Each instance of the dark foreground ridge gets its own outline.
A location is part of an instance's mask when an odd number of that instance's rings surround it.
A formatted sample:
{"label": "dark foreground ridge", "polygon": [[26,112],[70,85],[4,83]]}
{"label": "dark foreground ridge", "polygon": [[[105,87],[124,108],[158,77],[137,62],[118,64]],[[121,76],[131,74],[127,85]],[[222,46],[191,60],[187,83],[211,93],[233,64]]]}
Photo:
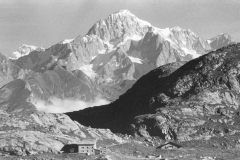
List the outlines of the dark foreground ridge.
{"label": "dark foreground ridge", "polygon": [[183,65],[183,63],[174,63],[162,66],[150,72],[141,78],[124,94],[116,101],[108,105],[86,109],[81,111],[66,113],[73,119],[84,125],[96,128],[110,128],[113,132],[128,133],[134,135],[147,137],[152,136],[157,136],[166,140],[179,140],[183,141],[197,139],[205,139],[217,136],[232,134],[239,131],[239,125],[240,83],[240,43],[230,45],[209,53],[198,58],[190,61]]}

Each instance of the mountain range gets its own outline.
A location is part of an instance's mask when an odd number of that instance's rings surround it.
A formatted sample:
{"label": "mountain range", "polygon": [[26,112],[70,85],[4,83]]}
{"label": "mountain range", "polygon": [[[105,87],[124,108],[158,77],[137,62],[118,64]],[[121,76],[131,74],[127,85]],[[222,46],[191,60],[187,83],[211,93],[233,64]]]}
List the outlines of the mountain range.
{"label": "mountain range", "polygon": [[[130,88],[141,77],[150,71],[158,67],[169,63],[176,62],[188,61],[198,57],[210,51],[214,50],[232,43],[230,35],[222,34],[210,39],[203,40],[190,30],[177,27],[162,29],[153,26],[149,23],[138,18],[127,10],[120,10],[120,11],[110,15],[105,19],[99,21],[92,26],[86,35],[64,40],[47,48],[38,47],[30,45],[23,45],[14,53],[15,57],[13,56],[9,59],[3,56],[9,64],[1,64],[3,68],[8,68],[7,74],[3,72],[1,77],[4,79],[2,86],[13,80],[19,79],[23,80],[30,93],[28,99],[29,103],[36,104],[36,101],[40,100],[52,105],[51,98],[78,100],[82,100],[85,102],[93,102],[100,97],[110,102],[117,99]],[[3,101],[9,101],[8,99]]]}

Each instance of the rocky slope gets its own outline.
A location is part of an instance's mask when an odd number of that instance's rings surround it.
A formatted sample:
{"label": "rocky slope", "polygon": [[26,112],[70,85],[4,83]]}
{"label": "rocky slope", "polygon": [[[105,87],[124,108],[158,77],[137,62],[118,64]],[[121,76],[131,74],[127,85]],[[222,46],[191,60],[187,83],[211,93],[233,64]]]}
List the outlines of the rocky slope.
{"label": "rocky slope", "polygon": [[63,114],[55,114],[40,112],[35,112],[30,114],[20,115],[17,113],[13,114],[0,110],[0,117],[1,121],[0,126],[0,152],[9,153],[13,155],[27,155],[36,154],[40,153],[47,152],[59,153],[63,146],[66,144],[78,143],[80,141],[97,141],[97,146],[99,147],[104,144],[105,145],[109,145],[113,143],[118,144],[127,141],[112,133],[108,130],[104,129],[94,129],[83,126],[76,122],[71,120],[69,117]]}
{"label": "rocky slope", "polygon": [[74,99],[81,99],[85,101],[89,101],[93,99],[92,97],[96,97],[100,93],[94,85],[90,78],[85,75],[81,70],[78,70],[73,72],[69,72],[64,69],[64,68],[57,66],[55,66],[52,70],[48,70],[42,73],[36,73],[35,75],[28,78],[27,82],[33,95],[33,97],[38,97],[39,99],[48,100],[49,97],[55,97],[63,99],[71,98]]}
{"label": "rocky slope", "polygon": [[[78,109],[88,107],[84,102],[88,102],[89,106],[94,105],[105,104],[108,102],[104,100],[98,104],[102,97],[98,97],[103,91],[94,84],[89,77],[84,74],[81,70],[70,72],[66,71],[63,67],[55,66],[52,70],[48,70],[42,73],[34,72],[30,72],[23,74],[25,78],[12,80],[11,82],[4,84],[0,90],[0,109],[13,113],[17,112],[18,113],[26,114],[27,112],[31,112],[36,109],[49,112],[58,113],[64,110],[71,111],[77,109],[70,109],[70,107],[74,108],[78,107]],[[47,106],[51,106],[55,107],[46,110]],[[68,105],[72,104],[77,106],[72,106],[68,107]],[[64,106],[69,108],[60,108]],[[83,101],[76,101],[80,99]]]}
{"label": "rocky slope", "polygon": [[84,74],[81,70],[75,70],[71,72],[66,71],[66,68],[56,65],[53,66],[44,72],[39,72],[26,69],[21,69],[4,56],[0,54],[1,62],[1,68],[0,73],[2,78],[0,92],[0,155],[7,153],[14,155],[28,155],[48,152],[59,153],[62,147],[66,144],[77,143],[83,140],[98,140],[98,146],[107,145],[114,143],[118,144],[126,141],[106,129],[94,129],[83,126],[78,123],[71,120],[68,116],[61,114],[54,114],[41,112],[37,111],[35,104],[39,99],[44,99],[46,103],[51,104],[49,97],[56,97],[60,99],[74,98],[79,99],[88,100],[92,99],[92,95],[98,95],[98,89],[94,87],[94,85],[89,77]]}
{"label": "rocky slope", "polygon": [[10,61],[7,57],[0,53],[0,88],[4,86],[6,84],[16,79],[24,79],[26,74],[29,72],[29,71],[22,69],[17,66]]}
{"label": "rocky slope", "polygon": [[102,94],[103,91],[99,88],[94,83],[85,73],[80,70],[74,70],[71,72],[67,71],[66,68],[60,66],[56,64],[52,66],[47,70],[43,72],[39,72],[28,69],[19,68],[18,66],[14,64],[6,57],[0,53],[0,79],[1,77],[0,86],[0,109],[10,112],[24,112],[22,113],[30,112],[34,108],[34,104],[40,100],[46,101],[46,104],[51,104],[51,98],[66,99],[70,99],[74,100],[79,99],[91,102],[95,100],[94,98]]}
{"label": "rocky slope", "polygon": [[[77,37],[73,39],[65,40],[46,49],[26,46],[22,46],[19,52],[24,53],[17,59],[11,61],[22,69],[26,69],[41,73],[51,70],[56,65],[64,68],[69,72],[80,70],[84,72],[90,79],[95,84],[95,88],[99,88],[103,92],[97,94],[109,100],[115,100],[135,83],[139,78],[153,69],[165,64],[174,62],[187,61],[223,46],[231,43],[231,38],[227,35],[220,35],[208,40],[203,40],[190,30],[177,27],[162,29],[153,26],[149,23],[138,18],[127,10],[122,10],[110,15],[105,19],[99,21],[91,27],[86,35]],[[94,97],[97,95],[90,95]]]}
{"label": "rocky slope", "polygon": [[136,136],[151,137],[156,136],[166,140],[177,140],[181,141],[196,140],[205,140],[214,137],[219,137],[233,135],[240,131],[239,120],[239,85],[240,87],[239,79],[240,67],[239,63],[240,53],[240,43],[232,44],[212,52],[190,61],[185,64],[179,63],[169,64],[158,68],[150,72],[141,78],[124,94],[118,100],[111,104],[105,106],[90,108],[80,111],[66,114],[83,125],[89,125],[93,127],[98,127],[109,128],[115,132],[129,133]]}
{"label": "rocky slope", "polygon": [[15,80],[10,82],[4,86],[0,89],[0,109],[5,111],[13,113],[26,114],[31,113],[36,110],[35,106],[30,102],[30,98],[31,94],[30,90],[27,88],[26,83],[25,81],[18,79]]}

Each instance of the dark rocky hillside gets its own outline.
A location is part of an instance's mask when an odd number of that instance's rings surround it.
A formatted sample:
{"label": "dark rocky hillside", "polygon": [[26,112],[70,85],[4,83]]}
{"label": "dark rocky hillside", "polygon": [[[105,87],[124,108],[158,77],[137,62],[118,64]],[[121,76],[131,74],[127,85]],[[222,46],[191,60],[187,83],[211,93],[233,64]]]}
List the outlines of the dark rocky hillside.
{"label": "dark rocky hillside", "polygon": [[239,112],[240,85],[239,81],[240,73],[240,43],[232,44],[212,52],[190,61],[183,65],[183,63],[173,63],[158,68],[152,71],[141,78],[133,86],[133,87],[124,94],[116,101],[111,104],[99,107],[89,108],[81,111],[69,113],[68,114],[73,120],[77,120],[81,124],[98,128],[110,128],[113,132],[129,133],[133,135],[146,137],[157,136],[166,140],[179,140],[184,141],[189,140],[208,139],[212,137],[217,137],[227,135],[233,135],[240,130],[239,121],[240,110]]}

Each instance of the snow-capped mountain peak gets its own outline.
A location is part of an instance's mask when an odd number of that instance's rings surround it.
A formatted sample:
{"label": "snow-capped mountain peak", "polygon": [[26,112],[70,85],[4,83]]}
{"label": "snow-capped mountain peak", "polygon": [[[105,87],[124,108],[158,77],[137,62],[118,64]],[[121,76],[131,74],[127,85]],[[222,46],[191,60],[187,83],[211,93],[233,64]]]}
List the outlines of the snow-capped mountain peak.
{"label": "snow-capped mountain peak", "polygon": [[44,50],[44,48],[40,47],[42,48],[40,48],[36,46],[23,44],[24,45],[21,45],[18,49],[18,50],[13,52],[13,57],[10,57],[10,59],[17,59],[19,58],[27,55],[31,52],[35,50]]}
{"label": "snow-capped mountain peak", "polygon": [[210,48],[216,49],[220,47],[218,46],[222,47],[227,45],[231,43],[231,36],[225,33],[222,33],[217,36],[207,40],[207,43],[212,47]]}
{"label": "snow-capped mountain peak", "polygon": [[127,18],[129,18],[129,20],[131,19],[136,22],[138,22],[139,25],[144,26],[150,26],[148,27],[153,26],[148,22],[138,18],[136,15],[132,14],[129,10],[123,9],[119,11],[114,13],[115,14],[111,14],[110,17],[114,17],[118,16],[124,18],[122,17]]}
{"label": "snow-capped mountain peak", "polygon": [[106,18],[95,23],[89,30],[87,34],[83,36],[79,36],[74,39],[66,39],[48,48],[44,51],[37,52],[28,56],[31,51],[37,49],[37,47],[31,47],[23,53],[20,50],[18,57],[25,56],[13,62],[21,68],[22,68],[39,72],[44,72],[49,69],[51,70],[58,66],[68,72],[79,71],[87,76],[90,80],[95,82],[100,85],[97,87],[112,86],[107,89],[105,96],[111,99],[116,99],[120,94],[124,92],[138,79],[143,75],[155,68],[173,62],[188,61],[194,58],[196,58],[220,46],[230,43],[231,41],[223,36],[219,36],[207,41],[200,39],[195,33],[188,29],[183,29],[178,26],[162,29],[156,27],[145,21],[140,19],[129,11],[127,10],[121,10],[110,15]]}
{"label": "snow-capped mountain peak", "polygon": [[178,26],[173,26],[175,27],[171,28],[171,30],[176,31],[181,31],[183,29]]}
{"label": "snow-capped mountain peak", "polygon": [[119,11],[112,14],[112,15],[117,14],[127,16],[127,15],[136,16],[130,12],[130,11],[126,9],[122,9],[120,10]]}
{"label": "snow-capped mountain peak", "polygon": [[125,39],[126,36],[130,36],[131,38],[134,34],[135,35],[143,37],[148,30],[148,28],[152,26],[151,24],[145,21],[138,18],[128,10],[119,10],[121,11],[112,14],[107,17],[106,19],[98,21],[88,32],[87,35],[96,35],[101,39],[104,41],[110,42],[111,40],[112,45],[116,46],[119,41],[121,41],[121,39]]}
{"label": "snow-capped mountain peak", "polygon": [[231,39],[231,36],[226,33],[222,33],[217,36],[219,37],[223,37],[227,39]]}

